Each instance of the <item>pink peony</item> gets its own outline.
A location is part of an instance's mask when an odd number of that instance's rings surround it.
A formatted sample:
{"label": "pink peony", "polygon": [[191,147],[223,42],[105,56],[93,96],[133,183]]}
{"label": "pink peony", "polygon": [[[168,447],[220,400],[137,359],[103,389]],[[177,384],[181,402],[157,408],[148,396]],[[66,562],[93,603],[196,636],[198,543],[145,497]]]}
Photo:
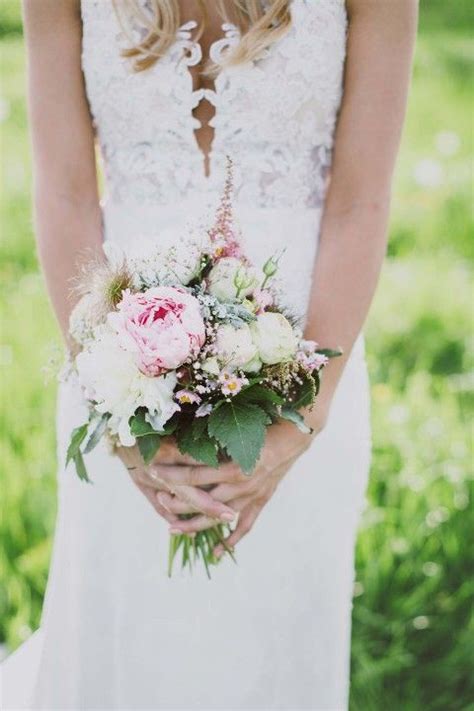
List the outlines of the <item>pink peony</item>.
{"label": "pink peony", "polygon": [[137,366],[142,373],[151,377],[160,375],[166,371],[177,368],[190,358],[196,356],[205,341],[205,327],[198,300],[184,289],[174,287],[158,286],[141,293],[132,293],[128,290],[124,291],[122,299],[118,305],[117,311],[108,315],[109,323],[118,335],[121,346],[135,355]]}

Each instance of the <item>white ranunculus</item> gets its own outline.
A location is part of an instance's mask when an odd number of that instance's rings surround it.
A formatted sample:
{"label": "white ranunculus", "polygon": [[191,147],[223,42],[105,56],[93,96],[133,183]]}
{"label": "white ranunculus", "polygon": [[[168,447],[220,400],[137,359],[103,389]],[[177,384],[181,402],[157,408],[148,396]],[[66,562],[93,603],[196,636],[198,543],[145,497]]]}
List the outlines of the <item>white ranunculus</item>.
{"label": "white ranunculus", "polygon": [[239,328],[235,328],[227,323],[218,327],[216,337],[217,357],[223,367],[230,368],[241,368],[245,370],[248,363],[252,362],[257,355],[257,349],[252,339],[252,335],[248,326],[244,325]]}
{"label": "white ranunculus", "polygon": [[107,329],[102,329],[96,333],[96,340],[90,342],[85,350],[78,354],[76,362],[80,383],[84,386],[87,397],[97,403],[96,409],[100,412],[112,414],[108,424],[111,432],[118,435],[122,446],[132,446],[136,440],[130,432],[129,420],[139,406],[149,410],[149,420],[156,429],[162,429],[166,423],[180,407],[173,399],[173,392],[177,382],[176,374],[172,373],[157,377],[149,377],[141,373],[136,366],[133,354],[121,348],[118,341],[117,335]]}
{"label": "white ranunculus", "polygon": [[[257,274],[253,268],[243,265],[241,261],[234,257],[220,259],[212,269],[208,277],[208,287],[211,294],[222,301],[231,301],[238,297],[243,300],[247,296],[258,286],[258,278]],[[238,289],[237,283],[243,284],[242,288]]]}
{"label": "white ranunculus", "polygon": [[282,314],[271,312],[266,312],[257,316],[257,320],[251,323],[250,328],[254,343],[257,348],[259,356],[263,363],[270,365],[291,360],[295,354],[297,346],[297,340],[292,327],[288,321]]}

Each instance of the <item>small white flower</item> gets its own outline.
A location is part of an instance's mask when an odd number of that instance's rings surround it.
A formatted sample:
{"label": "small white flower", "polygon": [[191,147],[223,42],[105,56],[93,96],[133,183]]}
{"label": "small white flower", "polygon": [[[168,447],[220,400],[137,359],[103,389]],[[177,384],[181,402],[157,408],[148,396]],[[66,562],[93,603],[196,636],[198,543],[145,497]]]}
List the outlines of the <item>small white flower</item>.
{"label": "small white flower", "polygon": [[228,395],[233,396],[237,395],[241,390],[243,386],[248,384],[247,378],[243,377],[237,377],[234,373],[227,371],[223,371],[219,377],[219,381],[221,384],[221,390],[224,395]]}

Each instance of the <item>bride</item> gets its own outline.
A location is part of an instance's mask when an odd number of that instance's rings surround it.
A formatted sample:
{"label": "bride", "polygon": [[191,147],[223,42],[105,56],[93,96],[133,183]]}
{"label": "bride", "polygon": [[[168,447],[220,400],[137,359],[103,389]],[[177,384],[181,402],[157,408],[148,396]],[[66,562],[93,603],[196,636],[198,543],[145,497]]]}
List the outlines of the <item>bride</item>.
{"label": "bride", "polygon": [[[342,346],[345,355],[328,365],[317,407],[306,416],[314,429],[312,440],[288,424],[272,425],[256,472],[249,479],[225,465],[214,471],[181,457],[171,441],[147,469],[137,453],[113,454],[100,445],[87,462],[95,486],[86,486],[62,466],[69,433],[84,418],[81,394],[70,384],[61,385],[58,410],[59,504],[54,550],[41,629],[3,665],[3,709],[347,709],[354,540],[366,485],[370,454],[368,387],[361,330],[375,287],[384,253],[392,174],[404,114],[416,22],[416,0],[119,0],[23,0],[29,63],[29,99],[35,171],[36,233],[51,300],[65,338],[74,297],[70,286],[86,253],[100,252],[103,239],[119,242],[124,249],[144,238],[169,243],[187,221],[212,210],[223,187],[226,155],[235,164],[235,202],[248,256],[259,266],[269,253],[286,249],[280,265],[287,303],[305,322],[307,336],[325,346]],[[238,566],[226,557],[215,570],[211,582],[198,572],[166,578],[168,531],[192,531],[239,517],[227,545],[237,548]],[[97,138],[106,175],[104,201],[99,201],[94,145]],[[178,516],[192,510],[200,515],[185,522]]]}

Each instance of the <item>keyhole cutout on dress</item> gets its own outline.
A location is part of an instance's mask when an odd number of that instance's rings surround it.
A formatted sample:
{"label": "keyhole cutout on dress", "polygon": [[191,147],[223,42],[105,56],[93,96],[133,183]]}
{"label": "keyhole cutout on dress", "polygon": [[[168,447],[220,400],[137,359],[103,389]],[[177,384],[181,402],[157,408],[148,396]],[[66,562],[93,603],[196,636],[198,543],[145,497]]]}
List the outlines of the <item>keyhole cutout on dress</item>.
{"label": "keyhole cutout on dress", "polygon": [[[193,30],[193,41],[200,45],[202,56],[200,62],[194,65],[189,65],[188,70],[192,78],[193,91],[208,90],[215,93],[215,83],[213,77],[204,73],[206,68],[209,64],[211,50],[216,43],[223,39],[223,25],[227,20],[211,10],[214,3],[208,3],[208,15],[206,25],[200,38],[195,40],[196,30]],[[194,135],[197,147],[203,158],[203,171],[206,178],[210,176],[212,150],[215,137],[215,129],[209,123],[215,115],[216,111],[214,106],[204,94],[192,111],[193,117],[199,121],[200,126],[194,129]],[[199,8],[196,3],[191,0],[181,3],[181,24],[196,20],[199,15]]]}

